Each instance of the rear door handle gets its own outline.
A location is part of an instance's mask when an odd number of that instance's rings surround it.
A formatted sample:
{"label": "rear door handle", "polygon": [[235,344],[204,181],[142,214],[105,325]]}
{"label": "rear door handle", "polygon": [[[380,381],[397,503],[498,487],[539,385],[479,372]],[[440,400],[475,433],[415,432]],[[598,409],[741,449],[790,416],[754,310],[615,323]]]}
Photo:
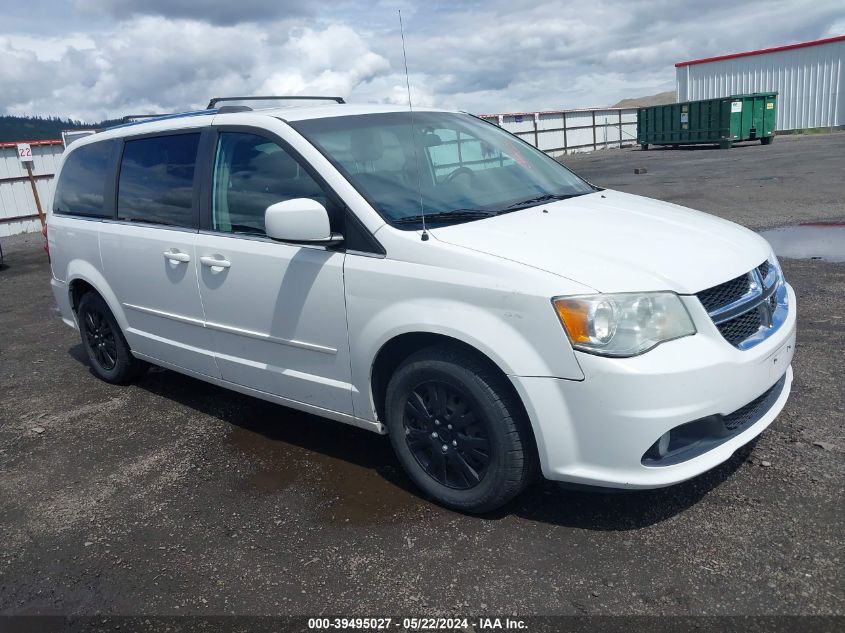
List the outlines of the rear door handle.
{"label": "rear door handle", "polygon": [[190,255],[186,253],[173,249],[174,250],[165,251],[163,254],[165,258],[172,262],[177,263],[184,263],[190,261]]}
{"label": "rear door handle", "polygon": [[228,268],[232,265],[230,262],[222,257],[218,258],[215,256],[200,256],[200,261],[204,266],[213,267]]}

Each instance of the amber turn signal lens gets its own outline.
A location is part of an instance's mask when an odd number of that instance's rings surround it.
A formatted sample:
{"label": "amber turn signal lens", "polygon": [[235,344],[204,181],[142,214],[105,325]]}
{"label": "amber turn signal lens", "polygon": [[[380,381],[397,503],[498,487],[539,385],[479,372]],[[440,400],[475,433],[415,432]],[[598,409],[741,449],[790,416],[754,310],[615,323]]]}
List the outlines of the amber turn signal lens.
{"label": "amber turn signal lens", "polygon": [[558,299],[553,302],[558,315],[568,334],[572,343],[585,343],[590,341],[589,326],[589,306],[583,302],[564,299]]}

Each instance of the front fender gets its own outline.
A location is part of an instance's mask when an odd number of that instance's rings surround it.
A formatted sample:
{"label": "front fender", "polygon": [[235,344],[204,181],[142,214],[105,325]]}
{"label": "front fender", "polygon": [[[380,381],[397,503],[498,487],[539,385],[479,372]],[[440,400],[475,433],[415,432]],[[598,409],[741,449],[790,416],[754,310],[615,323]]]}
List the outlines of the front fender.
{"label": "front fender", "polygon": [[547,300],[539,302],[548,314],[548,322],[534,311],[494,310],[453,299],[418,297],[384,303],[375,311],[351,297],[347,304],[350,334],[350,347],[356,416],[376,420],[376,408],[372,398],[372,366],[379,352],[389,341],[404,334],[421,333],[441,335],[455,339],[477,350],[489,358],[507,375],[546,376],[583,380],[584,376],[566,337]]}
{"label": "front fender", "polygon": [[[458,301],[432,298],[415,298],[404,302],[386,305],[383,310],[370,316],[357,335],[357,342],[367,349],[361,350],[364,356],[374,359],[381,348],[395,337],[411,333],[426,333],[442,335],[458,340],[476,349],[491,359],[507,375],[554,375],[561,372],[560,363],[555,367],[531,338],[521,323],[523,316],[512,312],[494,313]],[[570,351],[572,364],[563,371],[568,378],[583,379],[583,374]],[[557,333],[565,340],[565,335],[562,330]]]}

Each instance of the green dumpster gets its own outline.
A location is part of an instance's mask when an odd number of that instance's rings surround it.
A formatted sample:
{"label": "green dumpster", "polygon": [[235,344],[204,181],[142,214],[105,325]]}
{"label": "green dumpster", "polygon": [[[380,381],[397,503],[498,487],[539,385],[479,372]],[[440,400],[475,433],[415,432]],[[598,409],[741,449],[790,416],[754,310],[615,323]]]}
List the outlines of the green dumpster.
{"label": "green dumpster", "polygon": [[664,145],[717,144],[724,149],[730,148],[733,142],[759,140],[764,144],[770,144],[774,138],[777,92],[733,95],[729,97],[639,108],[637,119],[637,141],[644,150],[650,145]]}

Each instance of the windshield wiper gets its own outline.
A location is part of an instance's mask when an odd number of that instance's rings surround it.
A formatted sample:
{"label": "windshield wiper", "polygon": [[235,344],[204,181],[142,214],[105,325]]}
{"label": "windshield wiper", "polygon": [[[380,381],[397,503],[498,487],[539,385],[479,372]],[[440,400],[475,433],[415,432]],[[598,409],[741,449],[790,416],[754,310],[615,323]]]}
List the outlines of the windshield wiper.
{"label": "windshield wiper", "polygon": [[565,200],[592,192],[581,192],[583,193],[565,194],[546,194],[532,198],[516,202],[505,208],[505,210],[513,210],[538,204],[549,201]]}
{"label": "windshield wiper", "polygon": [[427,222],[437,223],[445,221],[454,220],[458,221],[479,219],[493,216],[498,213],[494,211],[477,209],[456,209],[452,211],[437,212],[423,215],[418,215],[408,216],[392,220],[392,223],[400,225],[422,223],[423,219]]}

